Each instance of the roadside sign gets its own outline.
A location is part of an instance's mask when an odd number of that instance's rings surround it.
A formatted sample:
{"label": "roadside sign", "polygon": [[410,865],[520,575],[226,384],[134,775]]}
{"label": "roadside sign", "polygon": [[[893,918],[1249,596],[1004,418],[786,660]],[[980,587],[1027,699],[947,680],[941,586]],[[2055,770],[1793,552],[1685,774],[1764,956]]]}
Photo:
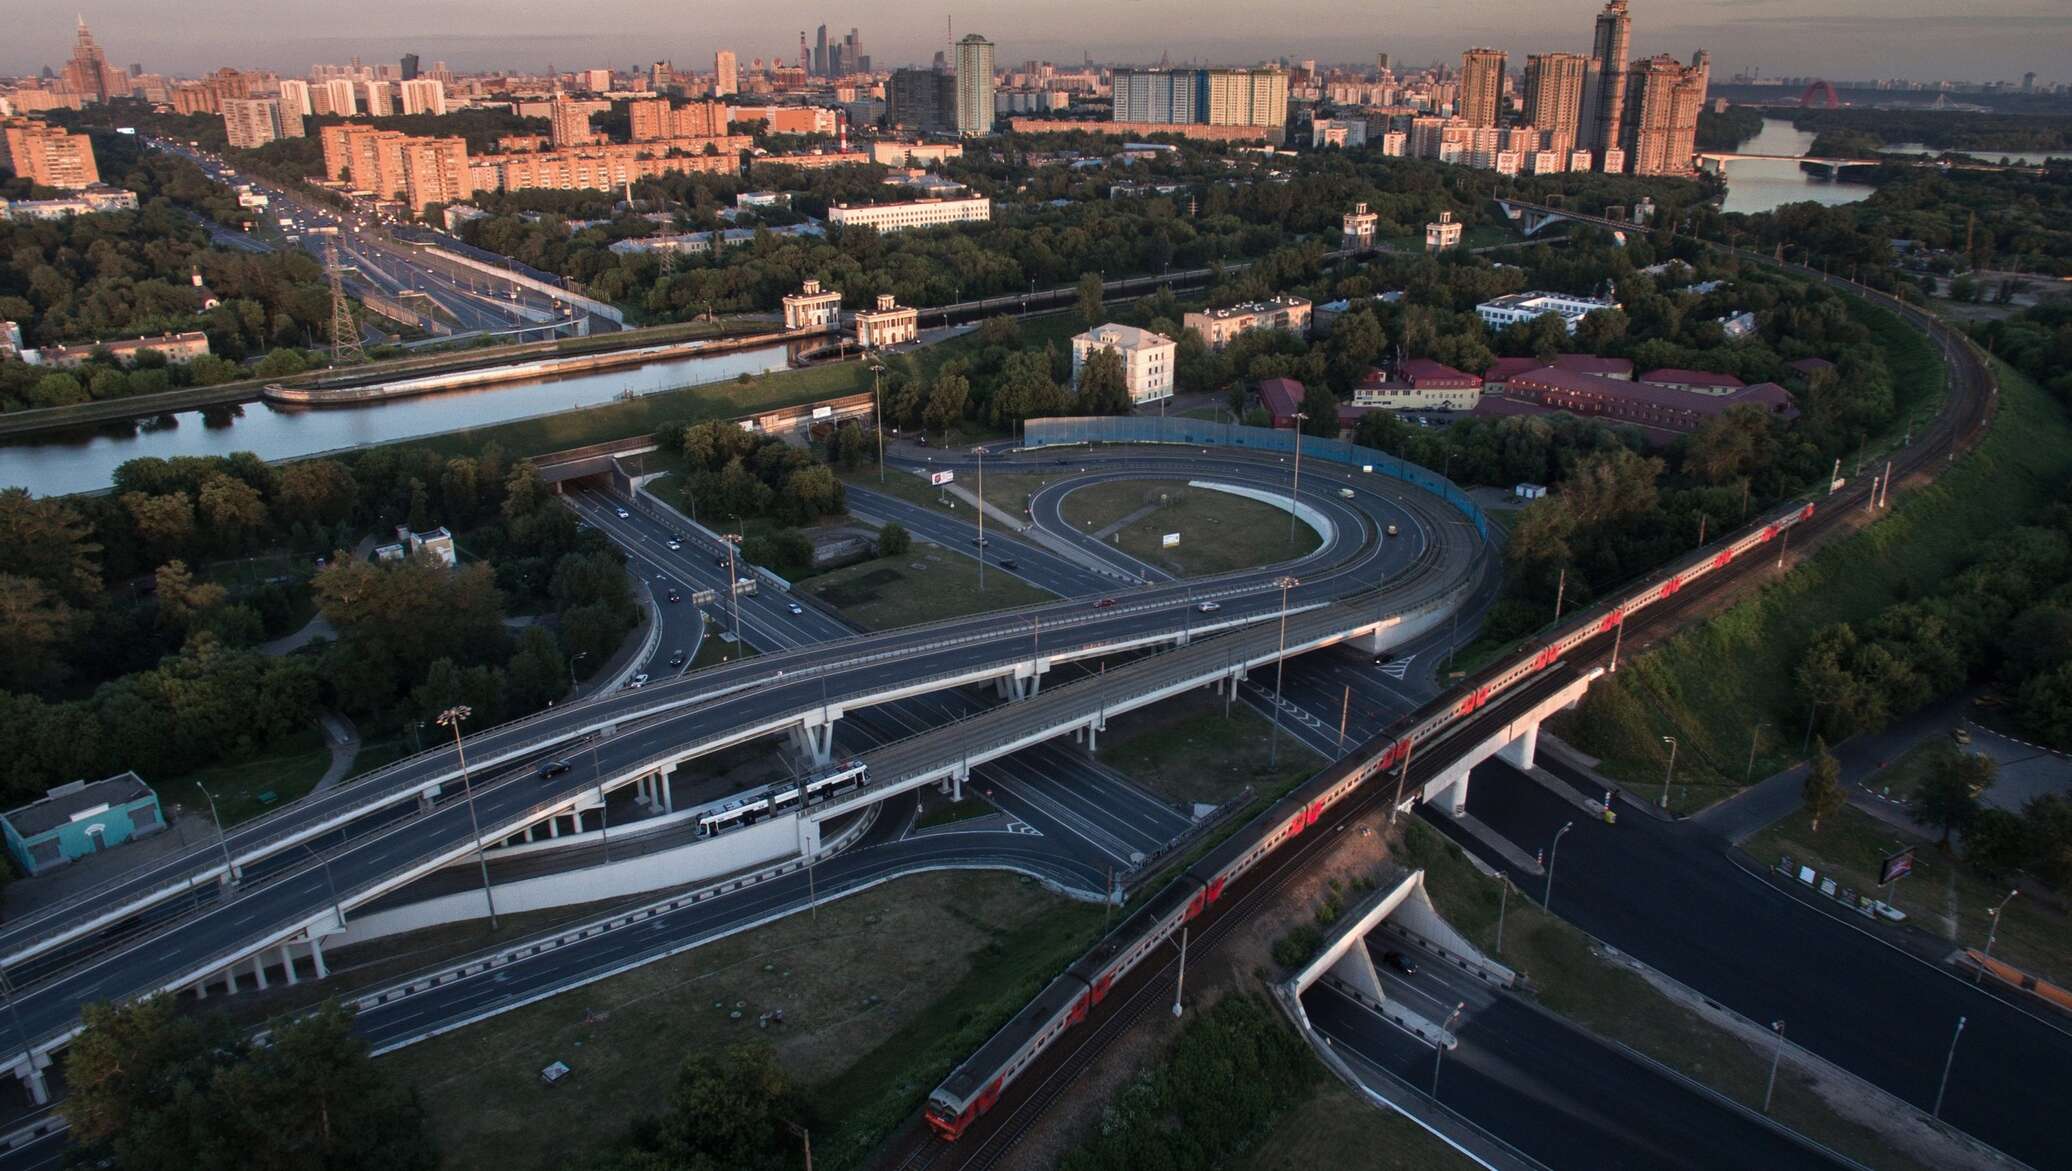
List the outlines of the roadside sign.
{"label": "roadside sign", "polygon": [[1175,532],[1162,535],[1162,548],[1168,548],[1177,547],[1180,543],[1182,534]]}
{"label": "roadside sign", "polygon": [[940,486],[953,482],[955,478],[954,471],[950,470],[931,473],[930,480],[931,485]]}
{"label": "roadside sign", "polygon": [[816,420],[831,417],[834,409],[830,406],[820,406],[815,408],[812,413],[812,418]]}
{"label": "roadside sign", "polygon": [[1914,847],[1910,846],[1884,859],[1880,869],[1880,885],[1888,885],[1899,878],[1910,874],[1914,863]]}

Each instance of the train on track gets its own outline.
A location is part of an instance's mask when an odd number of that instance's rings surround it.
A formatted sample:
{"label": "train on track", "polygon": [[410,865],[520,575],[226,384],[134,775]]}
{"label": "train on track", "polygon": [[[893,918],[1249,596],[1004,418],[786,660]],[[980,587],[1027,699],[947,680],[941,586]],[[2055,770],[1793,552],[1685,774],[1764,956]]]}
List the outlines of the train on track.
{"label": "train on track", "polygon": [[810,807],[868,784],[867,768],[861,761],[850,759],[816,771],[801,779],[794,779],[728,798],[699,811],[697,817],[698,837],[712,837],[806,805]]}
{"label": "train on track", "polygon": [[1789,529],[1812,518],[1814,504],[1799,502],[1655,574],[1638,587],[1579,616],[1550,637],[1480,672],[1441,700],[1413,714],[1288,793],[1162,889],[1055,980],[934,1090],[923,1112],[926,1123],[942,1140],[954,1141],[998,1102],[1004,1091],[1065,1033],[1082,1023],[1122,979],[1221,898],[1227,888],[1266,857],[1316,824],[1323,814],[1369,781],[1397,769],[1406,781],[1414,751],[1442,739],[1495,699],[1543,676],[1583,644],[1611,632],[1616,639],[1629,615],[1671,598],[1693,583],[1786,537]]}

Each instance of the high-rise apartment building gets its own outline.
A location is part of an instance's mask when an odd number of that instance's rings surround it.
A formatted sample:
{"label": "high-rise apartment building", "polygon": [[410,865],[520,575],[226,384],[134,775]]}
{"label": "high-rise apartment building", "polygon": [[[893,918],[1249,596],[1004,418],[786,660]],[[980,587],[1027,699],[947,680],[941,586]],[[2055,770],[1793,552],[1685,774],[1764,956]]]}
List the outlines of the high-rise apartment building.
{"label": "high-rise apartment building", "polygon": [[317,92],[323,94],[328,108],[315,110],[320,114],[348,117],[357,115],[360,111],[354,81],[344,78],[336,78],[323,82],[320,87],[313,87],[313,102]]}
{"label": "high-rise apartment building", "polygon": [[990,133],[994,120],[994,44],[976,33],[966,35],[956,44],[956,131],[963,136],[978,136]]}
{"label": "high-rise apartment building", "polygon": [[334,181],[350,179],[354,186],[384,198],[403,198],[420,214],[429,204],[459,202],[472,194],[465,140],[457,137],[425,138],[375,128],[362,122],[322,126],[319,134],[327,177]]}
{"label": "high-rise apartment building", "polygon": [[956,75],[943,70],[931,69],[900,69],[893,72],[886,86],[888,124],[897,128],[920,132],[947,131],[955,128],[957,99]]}
{"label": "high-rise apartment building", "polygon": [[1636,175],[1677,175],[1691,172],[1698,112],[1702,108],[1709,72],[1709,55],[1701,49],[1687,68],[1667,53],[1633,62],[1628,76],[1623,145],[1629,172]]}
{"label": "high-rise apartment building", "polygon": [[1205,121],[1203,70],[1122,69],[1112,72],[1112,120],[1117,122],[1192,123]]}
{"label": "high-rise apartment building", "polygon": [[368,116],[375,117],[384,117],[393,115],[395,111],[391,98],[391,90],[388,82],[374,79],[368,79],[359,83],[360,111]]}
{"label": "high-rise apartment building", "polygon": [[1284,133],[1288,107],[1288,74],[1279,68],[1260,67],[1256,68],[1213,68],[1204,71],[1203,83],[1204,122],[1213,125],[1234,125],[1268,127]]}
{"label": "high-rise apartment building", "polygon": [[1581,54],[1559,52],[1528,55],[1524,77],[1523,121],[1548,135],[1549,148],[1566,155],[1579,141],[1583,84],[1587,61]]}
{"label": "high-rise apartment building", "polygon": [[1462,53],[1462,75],[1457,113],[1473,127],[1495,127],[1504,105],[1503,94],[1507,57],[1504,51],[1485,48],[1474,48]]}
{"label": "high-rise apartment building", "polygon": [[630,101],[627,105],[631,140],[637,142],[684,138],[705,138],[727,135],[730,123],[730,108],[719,101],[698,101],[675,107],[666,97]]}
{"label": "high-rise apartment building", "polygon": [[712,94],[716,97],[739,93],[738,59],[734,50],[722,49],[715,53],[715,74]]}
{"label": "high-rise apartment building", "polygon": [[1623,121],[1627,105],[1627,67],[1630,36],[1630,18],[1627,0],[1609,0],[1595,21],[1592,51],[1586,69],[1583,101],[1581,145],[1597,154],[1601,164],[1608,151],[1618,149],[1624,137]]}
{"label": "high-rise apartment building", "polygon": [[1269,127],[1283,132],[1287,113],[1287,74],[1277,69],[1154,69],[1116,69],[1112,76],[1112,121],[1119,123],[1207,124]]}
{"label": "high-rise apartment building", "polygon": [[254,149],[281,138],[299,138],[304,136],[302,116],[286,109],[281,99],[265,98],[224,99],[220,104],[229,146],[242,149]]}
{"label": "high-rise apartment building", "polygon": [[399,83],[401,112],[406,115],[444,115],[446,111],[444,85],[437,79],[421,77]]}
{"label": "high-rise apartment building", "polygon": [[279,83],[279,98],[284,115],[291,113],[299,117],[308,117],[314,114],[310,84],[300,79],[282,79]]}
{"label": "high-rise apartment building", "polygon": [[590,117],[587,107],[563,97],[557,96],[550,105],[551,144],[558,148],[572,145],[585,144],[594,141],[590,126]]}
{"label": "high-rise apartment building", "polygon": [[98,184],[99,176],[90,140],[85,135],[76,135],[38,120],[18,118],[0,122],[0,165],[7,165],[17,176],[40,186],[75,190]]}

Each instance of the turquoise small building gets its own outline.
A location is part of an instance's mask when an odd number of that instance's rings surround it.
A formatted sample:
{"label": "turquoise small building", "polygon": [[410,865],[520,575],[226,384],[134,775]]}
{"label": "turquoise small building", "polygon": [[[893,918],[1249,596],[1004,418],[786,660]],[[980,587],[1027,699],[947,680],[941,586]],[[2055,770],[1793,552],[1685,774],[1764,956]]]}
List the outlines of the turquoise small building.
{"label": "turquoise small building", "polygon": [[133,772],[126,772],[97,782],[76,781],[51,789],[44,798],[0,815],[9,854],[28,876],[39,875],[128,840],[158,832],[166,825],[156,793]]}

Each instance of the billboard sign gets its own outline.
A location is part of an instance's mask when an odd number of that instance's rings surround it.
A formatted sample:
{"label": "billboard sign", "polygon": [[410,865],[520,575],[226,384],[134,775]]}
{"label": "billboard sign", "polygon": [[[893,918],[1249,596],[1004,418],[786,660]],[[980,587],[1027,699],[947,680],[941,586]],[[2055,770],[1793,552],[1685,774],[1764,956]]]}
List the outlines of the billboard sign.
{"label": "billboard sign", "polygon": [[812,412],[812,418],[816,420],[828,418],[832,416],[834,409],[830,406],[818,406]]}
{"label": "billboard sign", "polygon": [[1914,848],[1910,846],[1884,859],[1880,869],[1880,885],[1887,885],[1911,873],[1914,863]]}
{"label": "billboard sign", "polygon": [[955,478],[954,470],[945,470],[930,474],[930,483],[935,486],[941,486],[953,482]]}
{"label": "billboard sign", "polygon": [[1173,548],[1179,546],[1182,534],[1175,532],[1162,535],[1162,548]]}

